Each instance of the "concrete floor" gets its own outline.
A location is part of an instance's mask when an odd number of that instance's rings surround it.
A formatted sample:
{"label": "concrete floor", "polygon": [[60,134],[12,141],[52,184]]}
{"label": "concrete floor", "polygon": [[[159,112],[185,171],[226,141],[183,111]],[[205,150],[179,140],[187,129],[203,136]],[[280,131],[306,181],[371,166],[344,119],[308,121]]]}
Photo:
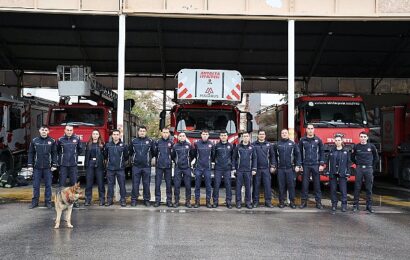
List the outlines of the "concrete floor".
{"label": "concrete floor", "polygon": [[182,259],[243,259],[258,258],[273,259],[277,258],[332,259],[408,259],[410,252],[410,217],[408,212],[388,207],[378,207],[376,214],[368,214],[363,211],[356,213],[345,213],[337,212],[334,216],[327,210],[292,210],[288,208],[284,210],[260,208],[256,210],[230,210],[225,208],[211,209],[204,208],[187,210],[183,208],[177,210],[164,207],[157,208],[140,206],[123,208],[115,206],[109,208],[95,206],[74,210],[72,217],[73,229],[66,228],[63,222],[59,230],[53,230],[55,211],[42,208],[27,210],[27,203],[11,203],[0,205],[2,220],[0,224],[1,259],[53,259],[57,258],[104,259],[161,259],[165,258]]}

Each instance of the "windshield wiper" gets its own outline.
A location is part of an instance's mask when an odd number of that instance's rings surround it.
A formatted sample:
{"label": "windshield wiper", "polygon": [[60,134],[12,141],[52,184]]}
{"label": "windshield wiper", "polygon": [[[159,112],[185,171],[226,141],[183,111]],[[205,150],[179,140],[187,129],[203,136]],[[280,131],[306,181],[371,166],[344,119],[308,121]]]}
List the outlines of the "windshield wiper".
{"label": "windshield wiper", "polygon": [[321,121],[317,122],[317,123],[326,125],[336,127],[338,127],[338,125],[334,123],[327,121]]}

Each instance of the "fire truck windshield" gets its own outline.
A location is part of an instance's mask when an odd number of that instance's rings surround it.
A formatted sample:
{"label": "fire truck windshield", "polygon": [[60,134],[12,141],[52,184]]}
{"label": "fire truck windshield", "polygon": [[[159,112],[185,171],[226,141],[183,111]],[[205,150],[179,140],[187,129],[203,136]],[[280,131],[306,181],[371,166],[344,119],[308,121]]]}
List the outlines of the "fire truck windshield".
{"label": "fire truck windshield", "polygon": [[50,116],[49,125],[52,126],[66,125],[68,124],[78,126],[104,126],[104,110],[99,108],[77,108],[71,107],[69,108],[56,108],[52,109]]}
{"label": "fire truck windshield", "polygon": [[205,129],[214,132],[219,132],[225,129],[229,133],[235,133],[237,128],[236,123],[235,112],[231,110],[223,110],[211,109],[207,110],[201,109],[180,109],[177,113],[177,131],[199,131]]}
{"label": "fire truck windshield", "polygon": [[364,107],[362,103],[358,102],[334,101],[314,101],[312,102],[308,102],[302,106],[305,112],[304,115],[305,124],[310,123],[314,124],[318,127],[345,127],[347,124],[350,127],[361,127],[367,124],[367,119]]}

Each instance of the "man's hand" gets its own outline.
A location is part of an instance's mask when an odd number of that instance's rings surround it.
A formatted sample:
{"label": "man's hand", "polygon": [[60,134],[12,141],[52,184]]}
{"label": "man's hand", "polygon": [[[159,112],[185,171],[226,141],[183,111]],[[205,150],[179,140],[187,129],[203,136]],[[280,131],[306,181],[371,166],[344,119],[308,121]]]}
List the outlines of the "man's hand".
{"label": "man's hand", "polygon": [[275,173],[276,169],[276,167],[272,167],[271,166],[270,171],[271,174]]}
{"label": "man's hand", "polygon": [[253,176],[256,175],[256,171],[252,171],[252,174]]}
{"label": "man's hand", "polygon": [[57,170],[57,168],[55,167],[51,167],[51,170],[52,172]]}
{"label": "man's hand", "polygon": [[320,165],[319,168],[319,172],[323,172],[325,168],[323,165]]}
{"label": "man's hand", "polygon": [[33,167],[28,167],[28,169],[27,167],[28,171],[33,172]]}
{"label": "man's hand", "polygon": [[301,166],[296,166],[295,169],[296,174],[297,173],[301,171]]}
{"label": "man's hand", "polygon": [[231,173],[231,177],[238,175],[236,174],[236,170],[232,170]]}

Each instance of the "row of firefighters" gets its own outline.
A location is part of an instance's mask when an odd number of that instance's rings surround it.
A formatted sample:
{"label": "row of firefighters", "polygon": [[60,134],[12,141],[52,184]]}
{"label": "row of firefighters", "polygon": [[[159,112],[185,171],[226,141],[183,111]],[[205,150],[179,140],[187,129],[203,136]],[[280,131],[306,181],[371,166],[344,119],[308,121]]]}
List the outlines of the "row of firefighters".
{"label": "row of firefighters", "polygon": [[[343,145],[343,136],[337,134],[334,139],[335,144],[325,162],[323,141],[314,134],[314,125],[308,124],[306,136],[302,138],[298,144],[289,139],[288,129],[281,130],[281,138],[275,145],[265,140],[265,131],[258,131],[257,141],[250,143],[250,133],[243,133],[239,144],[235,146],[228,142],[228,132],[221,132],[219,143],[213,144],[209,139],[209,133],[206,129],[201,132],[201,139],[191,144],[184,133],[178,134],[178,142],[174,143],[167,128],[162,129],[160,139],[154,140],[148,137],[146,127],[140,125],[137,136],[127,145],[120,140],[120,131],[113,129],[110,142],[104,144],[98,130],[94,130],[85,146],[86,188],[85,193],[85,207],[92,203],[92,188],[95,177],[98,183],[99,205],[112,206],[115,180],[119,183],[120,203],[122,207],[126,206],[125,169],[129,159],[132,163],[132,182],[131,205],[136,207],[141,179],[143,188],[143,205],[150,206],[151,161],[155,156],[155,207],[159,207],[161,200],[161,184],[164,177],[166,188],[166,207],[180,207],[180,191],[182,180],[185,186],[185,207],[200,207],[200,190],[202,179],[206,182],[206,207],[218,207],[219,193],[222,179],[226,189],[226,208],[232,208],[231,176],[236,175],[235,199],[237,208],[242,208],[242,187],[246,187],[244,201],[247,208],[259,207],[260,187],[264,186],[265,206],[271,208],[272,195],[271,178],[273,174],[277,175],[279,191],[279,208],[284,208],[287,192],[289,197],[289,207],[295,209],[295,186],[297,174],[302,174],[301,208],[307,207],[309,182],[313,179],[316,208],[323,209],[321,198],[320,174],[328,174],[330,179],[332,211],[336,211],[338,202],[337,191],[338,185],[341,195],[341,209],[344,213],[347,209],[347,179],[350,175],[352,163],[356,164],[353,211],[359,210],[359,195],[364,181],[366,192],[366,210],[373,213],[372,200],[373,170],[379,159],[375,146],[369,143],[367,132],[360,133],[360,142],[350,151]],[[33,195],[31,208],[37,207],[39,202],[39,190],[41,179],[45,180],[45,205],[51,209],[51,191],[52,171],[59,170],[59,187],[64,187],[68,176],[72,186],[77,180],[77,159],[83,148],[79,139],[73,132],[73,127],[67,124],[64,135],[56,141],[48,136],[48,129],[45,125],[39,129],[40,137],[33,139],[29,149],[28,168],[33,171]],[[195,203],[191,205],[191,174],[193,170],[195,178]],[[173,162],[174,164],[174,201],[172,201],[172,188],[171,183]],[[212,193],[211,176],[212,163],[214,163],[214,185]],[[104,178],[106,173],[109,191],[105,192]]]}

